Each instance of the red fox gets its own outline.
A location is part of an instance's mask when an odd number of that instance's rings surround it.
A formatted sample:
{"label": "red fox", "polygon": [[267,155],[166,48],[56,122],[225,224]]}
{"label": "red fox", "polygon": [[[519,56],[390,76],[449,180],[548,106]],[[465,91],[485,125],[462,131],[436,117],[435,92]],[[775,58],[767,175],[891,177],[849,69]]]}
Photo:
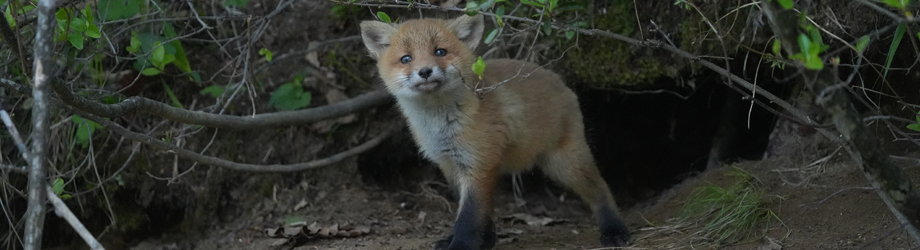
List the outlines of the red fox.
{"label": "red fox", "polygon": [[[585,139],[582,116],[576,96],[555,73],[522,61],[506,59],[488,60],[481,79],[471,70],[476,58],[472,52],[480,43],[484,27],[483,16],[462,16],[452,20],[434,19],[411,20],[400,24],[390,24],[377,21],[365,21],[361,23],[362,38],[372,57],[376,59],[379,73],[387,88],[396,98],[399,108],[407,119],[412,135],[426,158],[435,162],[459,195],[459,207],[453,234],[435,244],[435,249],[490,249],[495,245],[496,237],[492,220],[493,192],[500,174],[525,171],[535,165],[557,182],[575,191],[590,207],[599,221],[601,234],[600,240],[603,246],[627,246],[630,240],[630,233],[617,213],[617,207],[607,185],[600,175]],[[475,91],[477,87],[495,87],[489,92],[483,93]]]}

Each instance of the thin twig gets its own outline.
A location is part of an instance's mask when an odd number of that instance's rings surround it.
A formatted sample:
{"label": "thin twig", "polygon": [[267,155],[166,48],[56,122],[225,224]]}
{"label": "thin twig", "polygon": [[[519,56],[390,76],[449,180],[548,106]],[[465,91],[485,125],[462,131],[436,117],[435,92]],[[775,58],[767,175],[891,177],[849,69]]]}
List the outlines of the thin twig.
{"label": "thin twig", "polygon": [[54,192],[51,186],[46,186],[46,193],[48,200],[52,203],[56,215],[65,219],[77,233],[87,244],[92,250],[104,250],[104,248],[75,216],[66,205]]}

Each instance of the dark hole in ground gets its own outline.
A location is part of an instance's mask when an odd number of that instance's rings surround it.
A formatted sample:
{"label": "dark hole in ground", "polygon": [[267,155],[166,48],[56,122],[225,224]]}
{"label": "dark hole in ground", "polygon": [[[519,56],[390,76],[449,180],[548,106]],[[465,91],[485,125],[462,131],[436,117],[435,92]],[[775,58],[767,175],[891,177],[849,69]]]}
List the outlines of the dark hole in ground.
{"label": "dark hole in ground", "polygon": [[[621,206],[626,207],[655,196],[662,191],[699,172],[705,170],[712,142],[723,117],[727,117],[737,132],[728,140],[727,151],[723,158],[729,161],[744,159],[758,159],[762,157],[770,132],[775,124],[776,116],[756,105],[749,111],[751,101],[742,100],[741,95],[725,86],[715,73],[695,76],[696,89],[671,87],[666,89],[689,97],[684,99],[672,94],[626,94],[618,91],[587,89],[576,89],[585,119],[586,133],[598,166]],[[443,180],[437,169],[420,155],[407,129],[401,133],[387,140],[380,146],[359,156],[358,163],[363,180],[373,185],[401,189],[414,189],[422,179],[434,174],[439,180]],[[766,87],[775,94],[781,95],[788,87],[781,85]],[[546,181],[528,181],[543,175],[525,174],[524,183],[546,183]],[[672,79],[664,79],[655,86],[676,86]],[[530,186],[524,186],[530,190],[540,190]],[[734,98],[733,102],[725,101]]]}

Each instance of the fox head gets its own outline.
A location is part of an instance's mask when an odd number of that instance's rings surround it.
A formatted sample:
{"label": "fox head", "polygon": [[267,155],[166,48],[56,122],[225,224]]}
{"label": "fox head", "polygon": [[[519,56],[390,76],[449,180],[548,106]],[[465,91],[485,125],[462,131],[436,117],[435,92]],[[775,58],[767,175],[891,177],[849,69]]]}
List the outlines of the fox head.
{"label": "fox head", "polygon": [[378,61],[379,72],[389,91],[397,97],[411,97],[428,94],[440,93],[470,86],[475,76],[471,68],[476,59],[472,52],[480,42],[483,30],[483,19],[481,15],[473,17],[464,15],[451,20],[435,19],[410,20],[400,24],[389,24],[377,21],[365,21],[361,23],[362,38],[372,57]]}

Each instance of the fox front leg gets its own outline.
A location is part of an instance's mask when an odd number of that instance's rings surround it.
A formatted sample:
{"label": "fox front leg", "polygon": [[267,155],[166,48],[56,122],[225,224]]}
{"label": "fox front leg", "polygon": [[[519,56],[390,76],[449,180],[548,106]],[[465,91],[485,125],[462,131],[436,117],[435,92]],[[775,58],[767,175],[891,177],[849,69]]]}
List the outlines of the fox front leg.
{"label": "fox front leg", "polygon": [[462,170],[457,173],[455,183],[460,199],[460,203],[453,233],[445,239],[438,241],[435,245],[434,250],[469,250],[490,249],[494,247],[497,239],[494,222],[492,221],[493,201],[492,193],[499,175],[497,169],[469,169],[466,171]]}

